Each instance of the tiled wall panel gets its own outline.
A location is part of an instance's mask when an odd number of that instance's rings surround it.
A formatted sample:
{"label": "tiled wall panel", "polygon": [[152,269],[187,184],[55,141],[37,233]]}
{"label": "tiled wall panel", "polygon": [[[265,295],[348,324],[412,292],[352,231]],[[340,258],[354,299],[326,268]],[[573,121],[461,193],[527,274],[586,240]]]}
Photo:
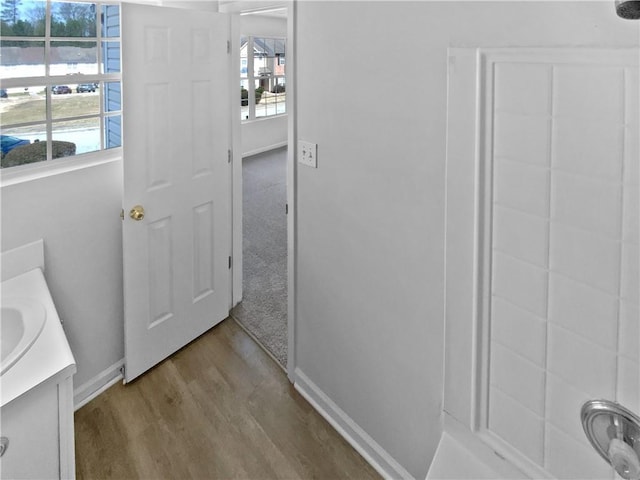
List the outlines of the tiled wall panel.
{"label": "tiled wall panel", "polygon": [[579,411],[585,401],[595,398],[615,399],[640,415],[639,245],[638,69],[590,64],[504,63],[494,65],[493,116],[491,275],[490,342],[488,428],[536,464],[558,478],[614,478],[614,473],[589,445],[580,425]]}

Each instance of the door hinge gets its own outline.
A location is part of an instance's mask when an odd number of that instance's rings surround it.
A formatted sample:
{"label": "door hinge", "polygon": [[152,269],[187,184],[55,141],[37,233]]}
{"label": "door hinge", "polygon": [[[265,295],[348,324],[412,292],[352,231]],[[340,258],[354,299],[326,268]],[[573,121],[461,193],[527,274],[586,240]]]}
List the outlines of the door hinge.
{"label": "door hinge", "polygon": [[231,44],[230,40],[227,40],[227,53],[230,54],[231,52]]}
{"label": "door hinge", "polygon": [[126,374],[125,365],[123,364],[119,369],[120,372],[123,378],[122,377],[122,382],[124,386],[126,383]]}
{"label": "door hinge", "polygon": [[228,258],[228,268],[231,269],[232,267],[232,258],[230,255]]}
{"label": "door hinge", "polygon": [[288,215],[289,211],[288,204],[289,203],[285,204],[285,214]]}
{"label": "door hinge", "polygon": [[233,155],[233,153],[231,149],[229,149],[228,152],[228,163],[232,163]]}
{"label": "door hinge", "polygon": [[125,221],[124,220],[124,209],[121,209],[120,216],[121,220]]}

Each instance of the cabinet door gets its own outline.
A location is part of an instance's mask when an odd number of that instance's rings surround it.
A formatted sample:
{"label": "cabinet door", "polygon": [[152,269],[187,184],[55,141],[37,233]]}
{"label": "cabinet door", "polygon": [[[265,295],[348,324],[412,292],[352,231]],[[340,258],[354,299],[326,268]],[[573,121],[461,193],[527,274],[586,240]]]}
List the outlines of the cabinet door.
{"label": "cabinet door", "polygon": [[0,475],[2,479],[48,479],[59,478],[58,425],[58,397],[56,383],[38,387],[0,409],[1,420],[0,435],[9,439],[8,448],[0,459]]}

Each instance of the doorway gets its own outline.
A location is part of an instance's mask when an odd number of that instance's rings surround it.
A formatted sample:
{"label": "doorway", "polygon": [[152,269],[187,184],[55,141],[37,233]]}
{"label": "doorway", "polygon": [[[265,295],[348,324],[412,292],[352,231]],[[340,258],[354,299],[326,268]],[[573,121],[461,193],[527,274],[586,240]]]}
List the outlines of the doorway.
{"label": "doorway", "polygon": [[287,148],[283,147],[247,157],[242,160],[243,186],[243,300],[230,312],[234,319],[284,368],[287,364],[287,225],[286,211],[287,185],[286,179]]}
{"label": "doorway", "polygon": [[287,21],[291,7],[283,2],[278,5],[265,6],[256,11],[233,11],[232,38],[241,40],[233,50],[233,61],[237,61],[237,68],[232,66],[233,83],[237,81],[240,72],[241,99],[239,116],[233,115],[234,156],[233,177],[234,228],[233,281],[233,301],[231,315],[291,377],[293,322],[291,282],[293,250],[293,153],[287,149],[288,139],[292,137],[292,100],[289,86],[292,75],[290,60],[290,25]]}

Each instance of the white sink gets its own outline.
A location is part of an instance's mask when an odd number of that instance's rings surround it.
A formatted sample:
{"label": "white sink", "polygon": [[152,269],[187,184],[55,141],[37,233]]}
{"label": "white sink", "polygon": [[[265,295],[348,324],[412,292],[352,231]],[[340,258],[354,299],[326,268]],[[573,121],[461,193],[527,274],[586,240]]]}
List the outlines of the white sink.
{"label": "white sink", "polygon": [[0,315],[0,363],[1,367],[0,376],[6,372],[26,353],[36,340],[42,331],[46,320],[46,309],[41,303],[34,299],[18,297],[3,298]]}

